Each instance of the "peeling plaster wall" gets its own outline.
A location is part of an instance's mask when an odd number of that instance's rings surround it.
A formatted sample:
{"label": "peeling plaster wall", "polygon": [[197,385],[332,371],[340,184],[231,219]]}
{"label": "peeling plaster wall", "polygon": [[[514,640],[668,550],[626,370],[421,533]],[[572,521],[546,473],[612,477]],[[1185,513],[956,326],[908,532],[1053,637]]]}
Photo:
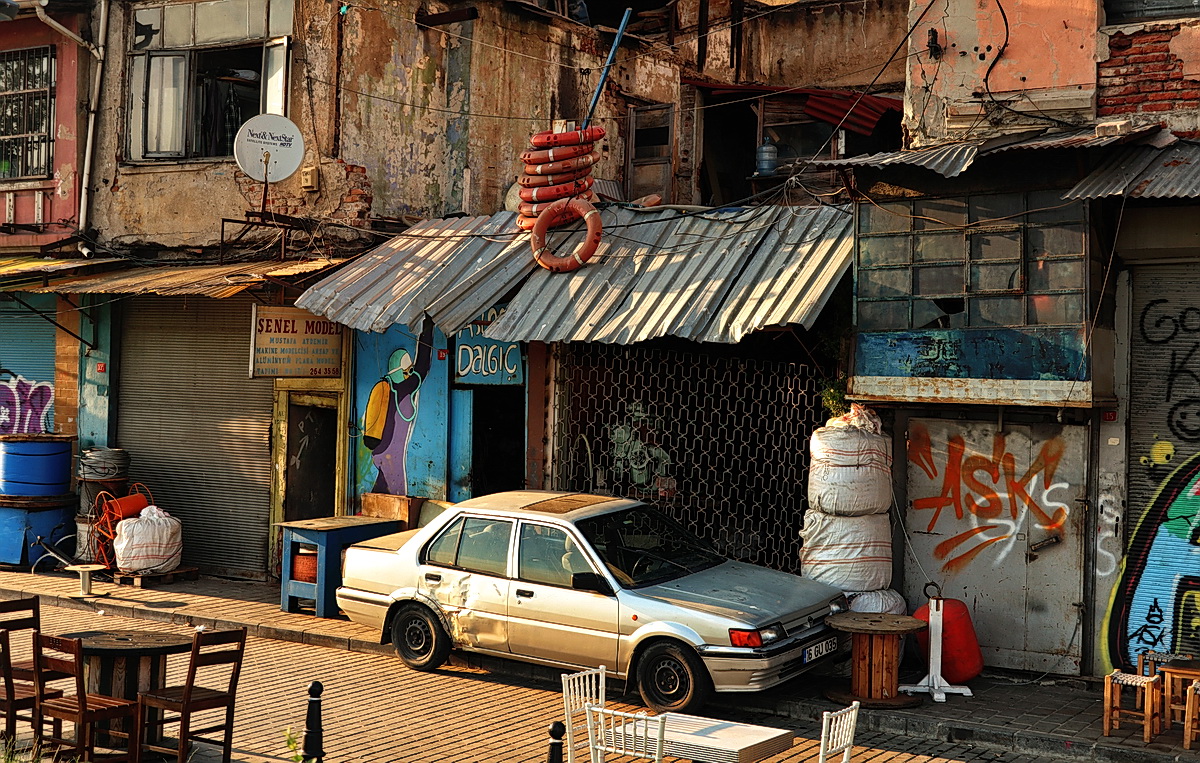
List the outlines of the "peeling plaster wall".
{"label": "peeling plaster wall", "polygon": [[[994,0],[934,0],[908,42],[909,65],[904,124],[912,147],[970,137],[980,137],[1045,125],[1048,121],[1013,113],[1034,112],[1072,123],[1093,119],[1096,86],[1095,37],[1102,10],[1096,0],[1067,0],[1055,3],[999,3]],[[936,30],[943,54],[935,57],[928,48],[930,29]],[[926,2],[914,2],[909,11],[910,26],[925,11]]]}

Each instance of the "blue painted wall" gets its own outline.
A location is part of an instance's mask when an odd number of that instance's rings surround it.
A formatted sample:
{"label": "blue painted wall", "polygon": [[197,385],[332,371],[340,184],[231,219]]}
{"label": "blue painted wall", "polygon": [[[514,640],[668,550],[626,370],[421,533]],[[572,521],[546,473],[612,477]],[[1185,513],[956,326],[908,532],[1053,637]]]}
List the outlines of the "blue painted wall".
{"label": "blue painted wall", "polygon": [[863,333],[857,335],[854,375],[896,377],[1085,381],[1090,377],[1082,327],[1072,328],[968,329],[921,330]]}
{"label": "blue painted wall", "polygon": [[88,306],[99,299],[80,294],[87,309],[80,315],[80,334],[95,343],[95,349],[90,349],[81,345],[79,384],[78,436],[80,450],[93,447],[108,447],[112,436],[113,424],[111,396],[114,391],[112,381],[115,377],[113,338],[114,334],[113,305],[110,300],[103,300],[104,304],[96,306]]}
{"label": "blue painted wall", "polygon": [[[55,430],[53,404],[55,385],[55,326],[23,305],[13,302],[0,307],[0,434],[36,434]],[[55,314],[55,299],[54,295],[24,294],[20,297],[38,311],[51,316]]]}

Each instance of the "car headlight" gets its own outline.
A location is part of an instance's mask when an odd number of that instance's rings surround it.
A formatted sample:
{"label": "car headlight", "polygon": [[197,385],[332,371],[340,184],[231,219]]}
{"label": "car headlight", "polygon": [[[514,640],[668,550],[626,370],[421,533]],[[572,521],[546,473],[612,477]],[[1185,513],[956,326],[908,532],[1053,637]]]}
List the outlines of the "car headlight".
{"label": "car headlight", "polygon": [[848,598],[843,594],[830,601],[830,614],[839,614],[848,611],[850,606]]}
{"label": "car headlight", "polygon": [[782,639],[786,635],[783,627],[779,623],[760,629],[730,629],[729,632],[731,644],[736,647],[759,647],[773,643]]}

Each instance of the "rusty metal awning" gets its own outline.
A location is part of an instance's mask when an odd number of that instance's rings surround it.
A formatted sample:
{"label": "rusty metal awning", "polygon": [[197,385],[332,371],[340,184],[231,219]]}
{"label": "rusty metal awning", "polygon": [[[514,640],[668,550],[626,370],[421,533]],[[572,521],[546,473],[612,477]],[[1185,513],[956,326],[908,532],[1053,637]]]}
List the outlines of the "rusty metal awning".
{"label": "rusty metal awning", "polygon": [[44,287],[24,289],[32,293],[109,294],[154,294],[162,296],[195,295],[216,298],[226,298],[270,280],[315,272],[341,264],[345,259],[322,259],[286,262],[270,261],[215,265],[163,265],[127,268],[121,270],[62,279]]}
{"label": "rusty metal awning", "polygon": [[1093,199],[1124,195],[1131,198],[1158,199],[1200,198],[1200,144],[1181,142],[1164,149],[1145,146],[1130,147],[1112,156],[1063,196],[1068,199]]}
{"label": "rusty metal awning", "polygon": [[[485,331],[487,336],[501,341],[596,342],[627,344],[665,336],[709,342],[736,343],[753,330],[773,326],[811,326],[850,262],[853,238],[852,216],[847,208],[768,206],[688,215],[672,210],[603,209],[604,240],[594,258],[576,272],[554,275],[533,263],[527,234],[516,229],[514,213],[423,222],[313,286],[298,299],[296,305],[359,330],[381,332],[396,323],[412,327],[427,313],[444,333],[454,333],[486,308],[507,300],[508,310]],[[572,251],[582,238],[582,229],[551,234],[551,245],[558,251]]]}
{"label": "rusty metal awning", "polygon": [[56,273],[77,268],[122,262],[122,258],[53,258],[33,256],[9,256],[0,258],[0,279],[6,279],[10,277]]}

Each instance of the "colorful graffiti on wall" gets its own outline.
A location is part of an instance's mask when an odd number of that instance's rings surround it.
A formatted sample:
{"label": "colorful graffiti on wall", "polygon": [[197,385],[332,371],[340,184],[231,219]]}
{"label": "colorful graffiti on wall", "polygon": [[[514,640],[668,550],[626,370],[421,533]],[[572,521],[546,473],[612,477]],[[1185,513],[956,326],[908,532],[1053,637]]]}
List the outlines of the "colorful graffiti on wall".
{"label": "colorful graffiti on wall", "polygon": [[0,435],[25,434],[40,434],[50,431],[52,423],[50,414],[54,395],[54,386],[50,383],[34,381],[4,369],[0,369]]}
{"label": "colorful graffiti on wall", "polygon": [[993,434],[991,455],[969,452],[963,435],[955,434],[937,448],[946,454],[942,464],[936,463],[930,433],[924,425],[914,422],[910,428],[907,452],[908,460],[934,481],[941,477],[941,488],[938,494],[912,498],[912,510],[931,511],[927,531],[932,532],[938,527],[956,534],[937,545],[934,552],[943,572],[956,572],[966,567],[987,550],[993,564],[1002,563],[1023,538],[1026,520],[1051,536],[1063,532],[1070,509],[1064,500],[1070,483],[1054,480],[1065,450],[1061,438],[1053,437],[1042,442],[1036,457],[1022,471],[1004,433]]}
{"label": "colorful graffiti on wall", "polygon": [[387,364],[387,368],[371,390],[363,417],[363,444],[371,453],[370,459],[376,470],[375,480],[370,492],[408,495],[408,453],[420,408],[421,388],[429,374],[434,349],[432,341],[433,329],[432,322],[427,321],[424,329],[416,339],[415,346],[398,348],[391,352]]}

